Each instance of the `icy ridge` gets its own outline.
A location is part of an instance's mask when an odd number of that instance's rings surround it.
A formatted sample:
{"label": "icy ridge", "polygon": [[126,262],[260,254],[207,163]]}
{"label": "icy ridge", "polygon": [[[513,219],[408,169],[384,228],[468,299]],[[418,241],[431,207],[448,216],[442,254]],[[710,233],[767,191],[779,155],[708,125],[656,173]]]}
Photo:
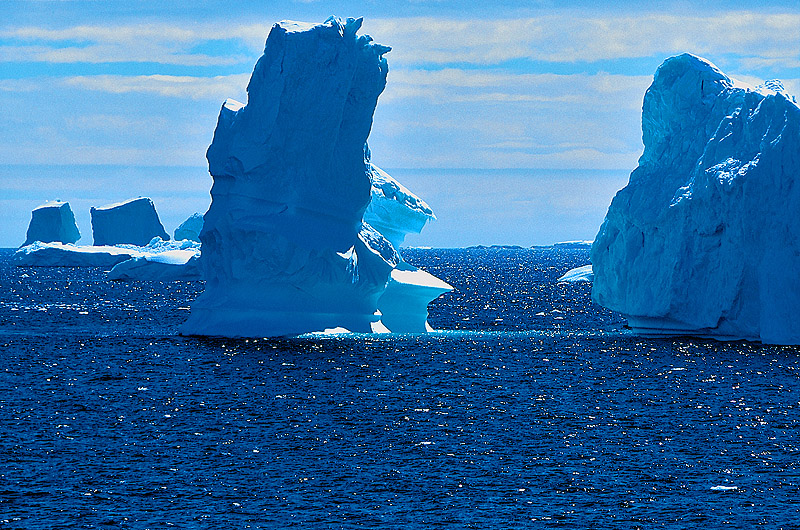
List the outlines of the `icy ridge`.
{"label": "icy ridge", "polygon": [[599,304],[627,315],[632,328],[648,335],[687,334],[758,340],[769,343],[800,343],[800,279],[794,271],[800,270],[800,188],[796,183],[800,172],[800,108],[778,83],[770,82],[754,89],[729,78],[708,61],[686,53],[666,60],[659,68],[644,98],[642,120],[644,151],[628,183],[614,198],[591,251],[594,276],[593,297]]}

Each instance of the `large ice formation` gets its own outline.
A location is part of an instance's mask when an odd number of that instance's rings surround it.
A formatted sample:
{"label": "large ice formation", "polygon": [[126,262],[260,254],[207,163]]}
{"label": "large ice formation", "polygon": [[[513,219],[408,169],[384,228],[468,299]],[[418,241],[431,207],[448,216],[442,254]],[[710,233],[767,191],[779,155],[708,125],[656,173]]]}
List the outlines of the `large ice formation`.
{"label": "large ice formation", "polygon": [[123,244],[114,246],[80,246],[55,242],[49,243],[36,242],[18,249],[14,255],[13,260],[17,266],[68,267],[95,267],[110,269],[109,279],[138,280],[199,280],[200,276],[197,260],[200,254],[200,244],[189,240],[175,241],[165,241],[156,236],[147,245],[141,246]]}
{"label": "large ice formation", "polygon": [[767,343],[800,343],[800,182],[800,108],[775,80],[754,88],[730,79],[708,61],[686,53],[663,62],[644,98],[642,121],[644,152],[626,187],[616,194],[590,254],[594,272],[593,297],[599,304],[627,315],[631,328],[646,335],[670,335],[681,334],[757,340]]}
{"label": "large ice formation", "polygon": [[177,240],[185,240],[183,239],[200,242],[199,235],[203,226],[203,215],[199,213],[194,213],[176,228],[174,232],[174,239]]}
{"label": "large ice formation", "polygon": [[13,259],[17,266],[66,267],[98,267],[110,269],[120,262],[143,255],[137,247],[131,246],[120,247],[116,246],[79,246],[57,242],[46,243],[35,242],[18,249],[15,253]]}
{"label": "large ice formation", "polygon": [[[399,322],[395,330],[382,323],[379,302],[396,267],[409,268],[389,240],[363,219],[376,189],[385,190],[385,201],[401,201],[405,207],[394,212],[394,222],[378,210],[372,218],[380,227],[383,219],[389,239],[402,240],[399,234],[416,230],[420,215],[430,218],[430,212],[407,212],[413,202],[418,211],[424,204],[370,164],[366,142],[377,100],[386,83],[388,47],[375,44],[369,36],[356,36],[362,20],[331,18],[319,25],[284,21],[273,26],[249,83],[247,106],[228,99],[221,110],[211,146],[206,152],[213,181],[211,205],[203,220],[201,265],[206,281],[206,290],[194,303],[183,334],[234,336],[278,336],[341,328],[356,332],[379,330],[406,331]],[[386,303],[390,314],[393,308],[391,296]]]}
{"label": "large ice formation", "polygon": [[37,241],[45,243],[55,242],[66,243],[74,243],[79,240],[81,236],[75,221],[74,215],[68,202],[62,202],[57,200],[47,202],[34,209],[23,246],[29,245]]}
{"label": "large ice formation", "polygon": [[141,197],[122,202],[91,209],[91,217],[94,245],[99,246],[106,245],[129,244],[141,246],[147,245],[154,237],[159,237],[164,240],[169,240],[169,237],[160,221],[152,200],[146,197]]}

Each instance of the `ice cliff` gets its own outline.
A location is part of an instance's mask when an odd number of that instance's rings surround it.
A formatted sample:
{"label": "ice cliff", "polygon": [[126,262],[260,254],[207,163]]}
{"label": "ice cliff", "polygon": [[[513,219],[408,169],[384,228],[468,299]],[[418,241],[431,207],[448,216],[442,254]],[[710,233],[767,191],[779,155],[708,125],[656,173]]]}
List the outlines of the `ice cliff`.
{"label": "ice cliff", "polygon": [[757,340],[767,343],[800,344],[800,168],[800,108],[777,81],[752,88],[729,78],[708,61],[686,53],[663,62],[644,98],[642,121],[644,151],[628,183],[615,197],[590,253],[594,272],[593,298],[601,305],[625,314],[634,330],[647,335],[670,335],[681,334]]}
{"label": "ice cliff", "polygon": [[146,197],[137,198],[96,208],[92,207],[90,211],[94,245],[99,246],[105,245],[128,244],[142,246],[146,245],[155,237],[159,237],[164,240],[169,240],[169,236],[161,223],[152,200]]}
{"label": "ice cliff", "polygon": [[57,200],[48,202],[34,209],[23,246],[29,245],[37,241],[45,243],[55,242],[66,243],[74,243],[80,239],[81,235],[76,224],[74,215],[68,202],[62,202]]}
{"label": "ice cliff", "polygon": [[[207,158],[214,182],[211,191],[212,201],[201,232],[202,252],[200,261],[207,289],[195,302],[182,333],[192,335],[249,336],[290,335],[336,328],[359,332],[391,329],[381,321],[380,302],[397,267],[415,269],[405,264],[390,240],[402,241],[401,235],[418,229],[420,217],[430,218],[429,213],[408,211],[413,201],[404,189],[371,165],[366,143],[377,101],[386,84],[388,47],[374,43],[369,36],[356,36],[362,20],[331,18],[319,25],[284,21],[273,26],[247,88],[248,104],[227,100],[222,107]],[[386,201],[404,202],[395,213],[376,212],[368,218],[385,223],[386,237],[363,218],[377,187],[387,192]],[[417,313],[416,327],[424,327],[426,312]],[[394,312],[397,297],[388,296],[387,311]],[[421,278],[405,292],[425,289]],[[407,331],[399,323],[393,331]]]}

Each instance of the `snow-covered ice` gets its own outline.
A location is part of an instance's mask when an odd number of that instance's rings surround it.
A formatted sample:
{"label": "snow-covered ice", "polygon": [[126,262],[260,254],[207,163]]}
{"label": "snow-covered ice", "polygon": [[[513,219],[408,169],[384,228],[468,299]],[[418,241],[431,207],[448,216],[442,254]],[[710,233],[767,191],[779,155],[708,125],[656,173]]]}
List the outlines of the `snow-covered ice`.
{"label": "snow-covered ice", "polygon": [[[203,218],[201,267],[206,281],[206,291],[196,300],[182,333],[192,335],[251,336],[292,335],[338,328],[358,332],[387,329],[377,308],[395,269],[404,262],[390,241],[401,241],[403,234],[420,229],[433,214],[423,202],[371,164],[366,142],[378,96],[385,86],[388,67],[383,55],[391,49],[357,34],[362,20],[330,18],[323,24],[282,22],[273,26],[249,83],[247,105],[228,99],[223,105],[207,156],[213,181],[211,206]],[[402,284],[417,290],[431,282],[428,278]],[[377,204],[364,219],[372,197]]]}
{"label": "snow-covered ice", "polygon": [[560,249],[589,249],[592,245],[594,241],[588,240],[576,240],[572,241],[568,241],[560,242],[553,244],[553,248]]}
{"label": "snow-covered ice", "polygon": [[199,235],[203,226],[203,215],[199,213],[194,213],[176,228],[174,232],[174,239],[177,240],[185,240],[183,239],[200,242]]}
{"label": "snow-covered ice", "polygon": [[70,267],[93,267],[110,268],[118,263],[142,255],[141,249],[131,246],[80,246],[55,242],[47,243],[36,242],[16,250],[13,260],[17,266]]}
{"label": "snow-covered ice", "polygon": [[397,248],[401,246],[406,235],[410,233],[420,233],[424,226],[435,217],[430,207],[422,200],[384,171],[373,164],[369,164],[369,169],[371,180],[371,199],[362,219],[376,229]]}
{"label": "snow-covered ice", "polygon": [[197,262],[200,252],[200,244],[189,240],[175,241],[165,241],[156,236],[146,246],[127,245],[79,246],[71,244],[36,242],[17,250],[13,258],[17,266],[74,267],[96,267],[110,269],[109,279],[138,280],[201,280]]}
{"label": "snow-covered ice", "polygon": [[25,241],[22,246],[29,245],[37,241],[45,243],[55,242],[66,243],[75,243],[80,239],[81,235],[75,221],[74,215],[68,202],[63,202],[57,200],[44,203],[33,210]]}
{"label": "snow-covered ice", "polygon": [[557,280],[557,282],[565,282],[569,283],[584,282],[593,282],[593,275],[592,264],[587,265],[575,268],[568,271]]}
{"label": "snow-covered ice", "polygon": [[112,268],[108,275],[109,279],[116,280],[147,280],[164,281],[187,280],[201,280],[202,278],[199,266],[199,249],[187,249],[183,250],[170,250],[153,254],[149,253],[121,262]]}
{"label": "snow-covered ice", "polygon": [[418,333],[432,331],[427,321],[428,312],[427,307],[429,302],[452,289],[450,285],[429,273],[415,268],[403,262],[398,267],[391,271],[390,279],[386,288],[378,302],[378,308],[381,314],[381,324],[391,331],[395,332]]}
{"label": "snow-covered ice", "polygon": [[167,241],[169,237],[160,221],[152,200],[145,196],[125,201],[91,209],[91,220],[94,245],[98,246],[105,245],[130,244],[142,246],[147,245],[155,236]]}
{"label": "snow-covered ice", "polygon": [[755,88],[733,81],[708,61],[686,53],[666,60],[659,68],[644,99],[642,120],[644,151],[626,187],[616,194],[590,253],[594,271],[593,296],[597,303],[627,316],[632,329],[647,335],[671,335],[678,334],[759,340],[766,343],[800,344],[800,222],[800,107],[776,80]]}

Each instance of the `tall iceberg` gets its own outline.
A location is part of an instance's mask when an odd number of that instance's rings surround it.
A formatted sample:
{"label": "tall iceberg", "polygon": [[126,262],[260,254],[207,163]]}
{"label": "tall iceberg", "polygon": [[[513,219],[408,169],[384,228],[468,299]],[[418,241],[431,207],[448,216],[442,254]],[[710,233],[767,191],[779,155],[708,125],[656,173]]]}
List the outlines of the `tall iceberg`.
{"label": "tall iceberg", "polygon": [[776,80],[753,88],[729,78],[708,61],[686,53],[666,60],[659,68],[644,98],[642,122],[644,151],[628,183],[615,197],[590,253],[594,272],[593,297],[598,304],[625,314],[633,330],[648,335],[691,335],[753,340],[781,344],[800,344],[800,206],[800,107]]}
{"label": "tall iceberg", "polygon": [[330,18],[323,25],[284,21],[273,26],[248,85],[248,104],[227,100],[222,107],[207,158],[214,183],[211,190],[212,200],[201,231],[202,251],[200,261],[206,283],[205,292],[193,303],[191,314],[181,333],[191,335],[246,336],[276,336],[343,328],[359,333],[387,329],[377,308],[393,271],[404,262],[390,241],[363,219],[374,192],[373,169],[366,144],[379,94],[384,90],[388,66],[383,56],[391,48],[374,43],[369,36],[356,36],[362,20]]}
{"label": "tall iceberg", "polygon": [[25,241],[22,246],[26,246],[38,241],[44,243],[58,242],[63,243],[74,243],[80,239],[81,235],[77,226],[74,215],[68,202],[63,202],[57,200],[44,203],[33,210]]}

